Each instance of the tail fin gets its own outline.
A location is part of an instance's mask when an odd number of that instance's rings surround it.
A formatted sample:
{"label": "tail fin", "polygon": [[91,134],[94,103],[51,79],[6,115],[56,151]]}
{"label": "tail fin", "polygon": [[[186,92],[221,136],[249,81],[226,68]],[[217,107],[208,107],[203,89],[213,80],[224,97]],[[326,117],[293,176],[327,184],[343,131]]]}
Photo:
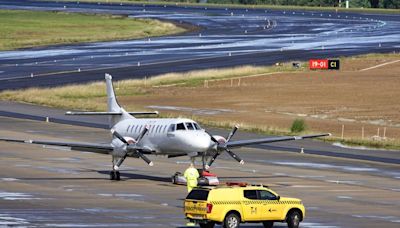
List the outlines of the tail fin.
{"label": "tail fin", "polygon": [[108,112],[120,112],[121,110],[121,108],[118,103],[114,92],[112,81],[112,76],[109,74],[105,74],[106,86],[107,97],[108,107]]}
{"label": "tail fin", "polygon": [[122,108],[121,108],[116,99],[113,86],[112,83],[112,76],[109,74],[105,74],[106,86],[107,98],[108,108],[107,112],[82,112],[68,111],[64,114],[69,115],[83,115],[102,116],[106,115],[109,116],[109,123],[110,127],[112,127],[117,123],[125,119],[134,119],[136,115],[158,115],[158,111],[146,112],[127,112]]}
{"label": "tail fin", "polygon": [[130,115],[122,108],[121,108],[116,99],[112,82],[112,77],[111,75],[106,73],[105,75],[106,85],[107,98],[108,108],[108,112],[111,112],[120,113],[120,115],[110,115],[109,118],[109,125],[111,129],[116,123],[117,123],[125,119],[131,118],[135,118]]}

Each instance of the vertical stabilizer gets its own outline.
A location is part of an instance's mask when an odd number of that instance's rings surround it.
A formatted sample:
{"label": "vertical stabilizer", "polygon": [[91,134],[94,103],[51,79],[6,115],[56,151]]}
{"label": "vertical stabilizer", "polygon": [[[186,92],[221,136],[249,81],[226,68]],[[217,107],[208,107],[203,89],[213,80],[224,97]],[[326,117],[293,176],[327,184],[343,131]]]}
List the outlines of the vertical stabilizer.
{"label": "vertical stabilizer", "polygon": [[108,112],[119,113],[121,113],[121,115],[111,115],[109,118],[109,122],[110,128],[114,126],[117,123],[125,119],[130,118],[135,118],[130,115],[122,108],[120,106],[118,103],[115,95],[113,86],[112,81],[112,77],[111,75],[106,73],[105,76],[106,84],[107,98],[108,108]]}
{"label": "vertical stabilizer", "polygon": [[108,112],[120,112],[121,110],[121,108],[118,103],[114,92],[112,81],[112,76],[109,74],[105,74],[106,86],[107,96],[108,108]]}

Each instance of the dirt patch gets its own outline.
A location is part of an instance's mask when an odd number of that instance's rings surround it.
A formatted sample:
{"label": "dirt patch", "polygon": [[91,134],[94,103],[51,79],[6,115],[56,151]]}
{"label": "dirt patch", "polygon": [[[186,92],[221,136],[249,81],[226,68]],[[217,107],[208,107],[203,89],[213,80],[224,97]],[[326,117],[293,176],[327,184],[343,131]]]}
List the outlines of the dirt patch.
{"label": "dirt patch", "polygon": [[225,121],[262,126],[268,126],[279,129],[288,129],[295,118],[304,118],[310,130],[317,132],[330,132],[341,138],[343,124],[345,137],[362,138],[362,128],[364,128],[364,138],[369,138],[379,133],[382,137],[385,129],[386,137],[400,139],[400,62],[361,72],[359,70],[383,63],[400,59],[400,55],[392,55],[388,57],[348,58],[341,62],[342,69],[338,71],[312,71],[292,73],[283,73],[254,77],[230,80],[210,81],[207,88],[203,87],[190,88],[192,87],[173,86],[162,88],[147,88],[150,93],[144,96],[129,96],[120,98],[122,104],[133,107],[166,106],[186,107],[195,110],[218,110],[222,109],[231,110],[227,112],[217,112],[213,114],[191,111],[187,109],[173,109],[159,110],[163,113],[183,114],[199,116],[203,119],[213,121]]}

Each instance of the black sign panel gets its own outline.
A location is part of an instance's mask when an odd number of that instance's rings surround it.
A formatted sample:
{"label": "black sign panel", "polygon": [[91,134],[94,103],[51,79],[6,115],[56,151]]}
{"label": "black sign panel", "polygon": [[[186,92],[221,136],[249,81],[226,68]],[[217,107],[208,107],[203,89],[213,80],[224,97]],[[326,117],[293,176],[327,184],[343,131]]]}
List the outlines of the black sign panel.
{"label": "black sign panel", "polygon": [[331,70],[339,70],[340,68],[340,60],[328,60],[328,69]]}

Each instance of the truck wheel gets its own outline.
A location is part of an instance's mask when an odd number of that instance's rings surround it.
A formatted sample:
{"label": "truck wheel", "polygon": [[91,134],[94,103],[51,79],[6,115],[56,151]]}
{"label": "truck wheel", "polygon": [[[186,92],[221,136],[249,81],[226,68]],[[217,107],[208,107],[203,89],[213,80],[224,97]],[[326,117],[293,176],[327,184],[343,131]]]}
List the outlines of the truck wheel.
{"label": "truck wheel", "polygon": [[263,224],[264,228],[272,228],[274,223],[275,222],[270,221],[267,221],[263,222]]}
{"label": "truck wheel", "polygon": [[287,217],[287,224],[289,228],[298,228],[299,226],[300,221],[301,217],[300,213],[298,211],[294,211],[290,213]]}
{"label": "truck wheel", "polygon": [[214,222],[208,222],[206,223],[201,223],[199,224],[201,228],[214,228],[215,224]]}
{"label": "truck wheel", "polygon": [[223,227],[226,228],[239,228],[240,226],[240,220],[239,216],[235,213],[230,213],[225,217]]}

